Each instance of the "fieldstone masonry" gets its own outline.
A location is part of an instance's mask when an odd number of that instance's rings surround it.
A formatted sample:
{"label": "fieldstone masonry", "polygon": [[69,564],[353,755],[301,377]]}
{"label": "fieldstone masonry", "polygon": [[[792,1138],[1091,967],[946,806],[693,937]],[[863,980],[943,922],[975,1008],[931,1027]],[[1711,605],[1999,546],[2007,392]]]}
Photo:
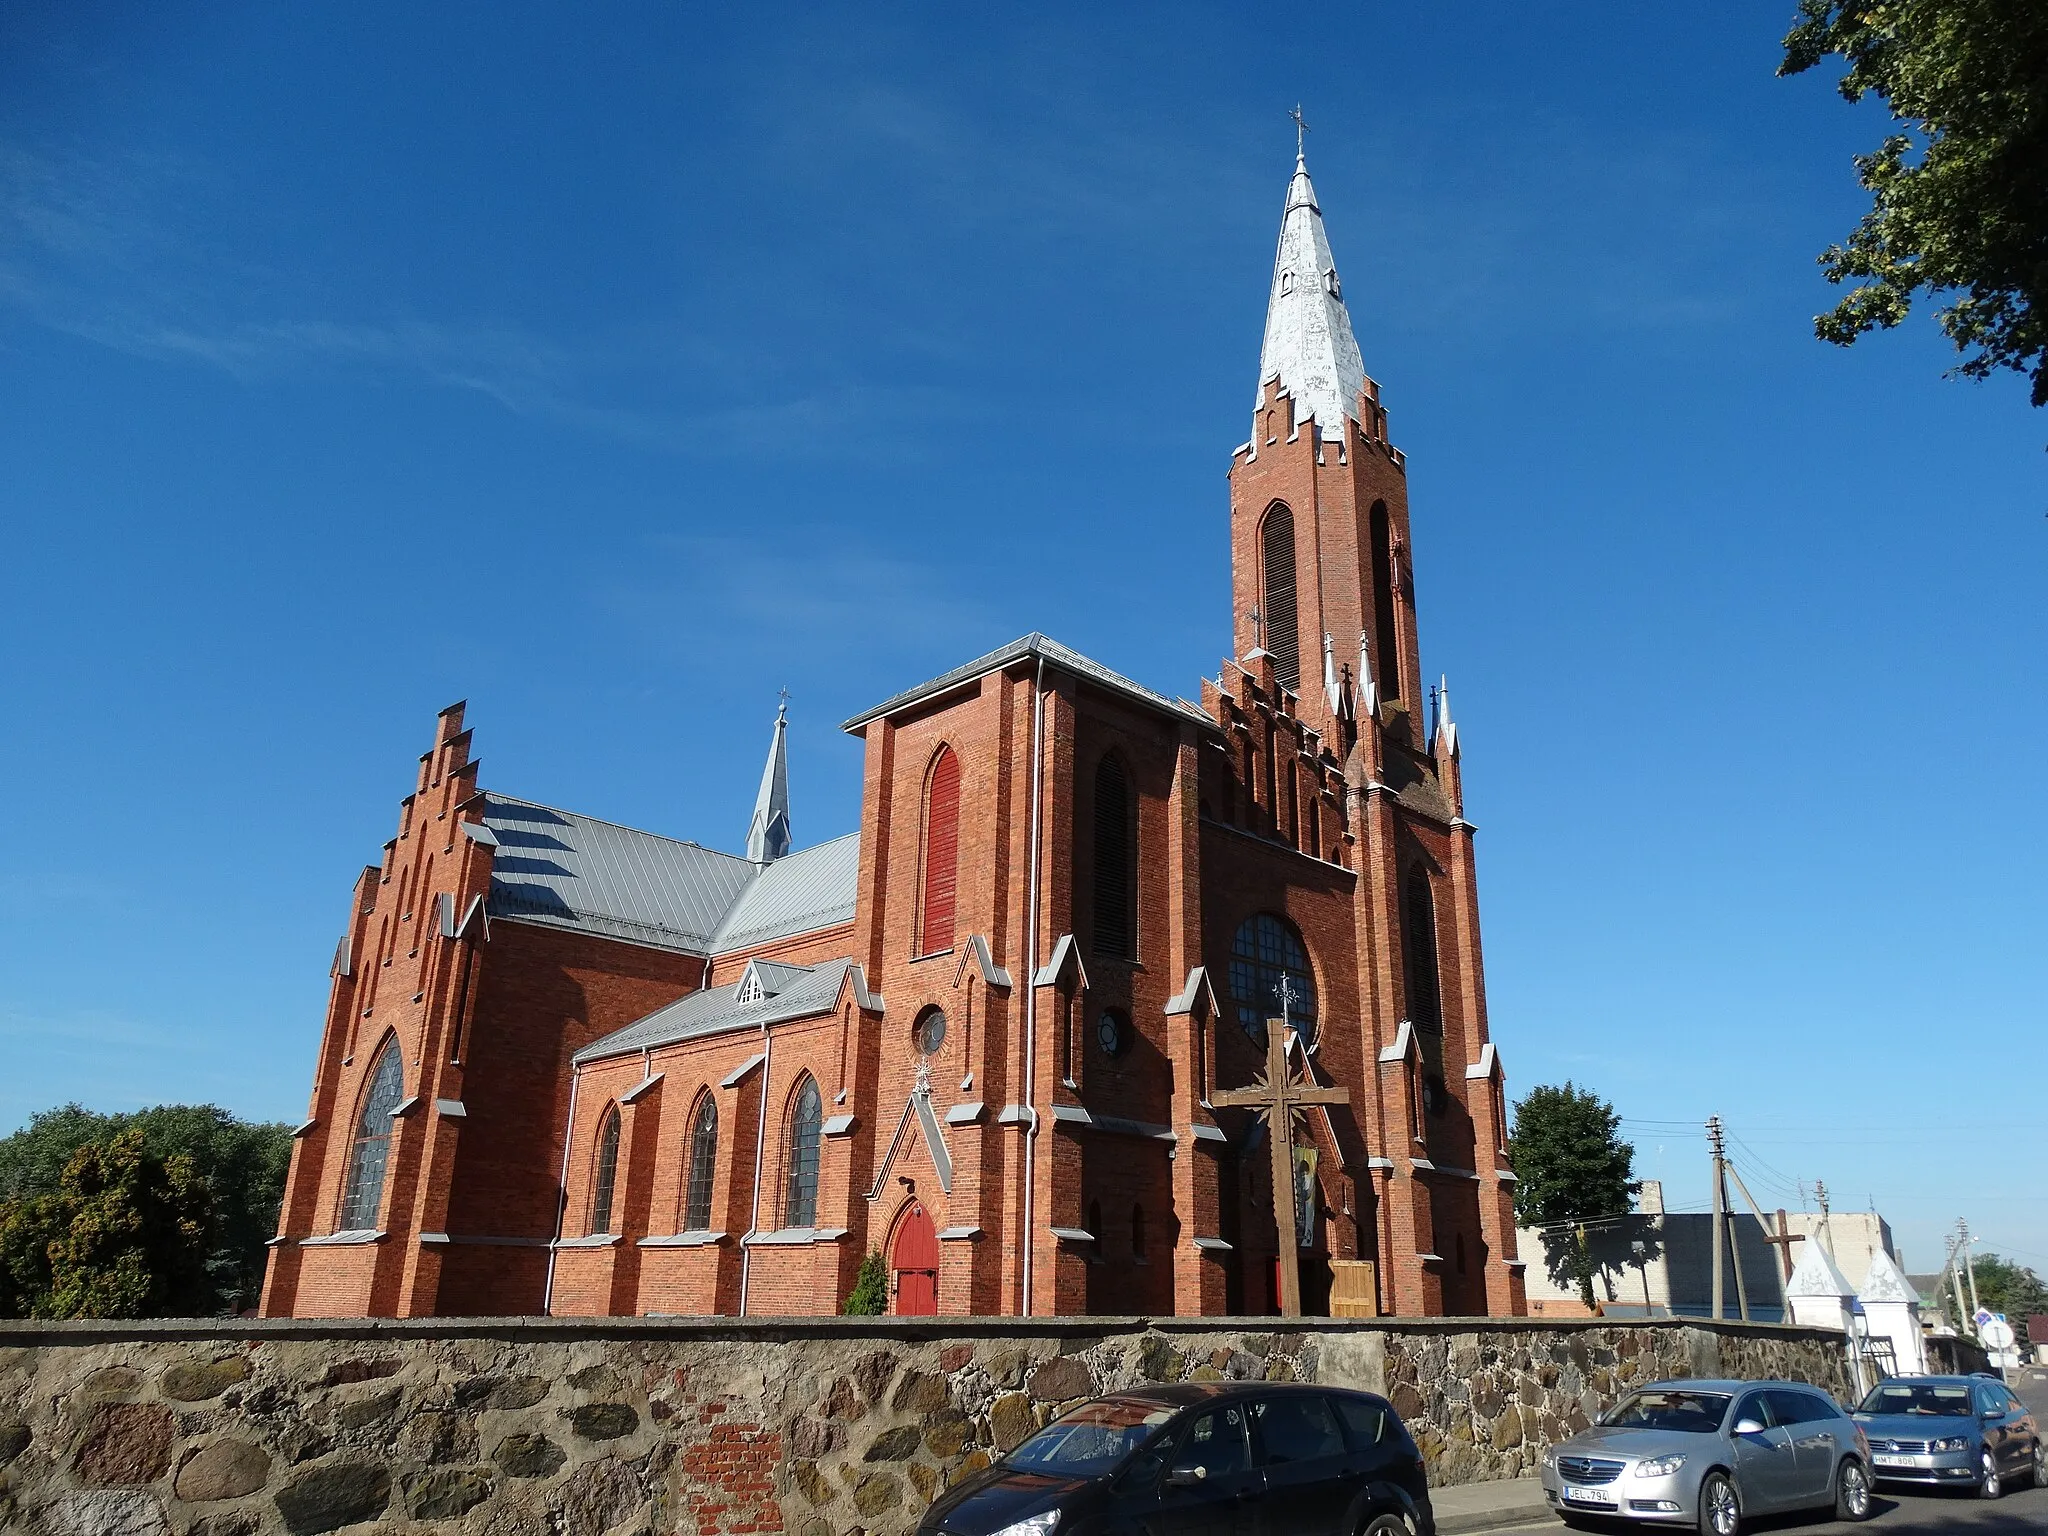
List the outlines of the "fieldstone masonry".
{"label": "fieldstone masonry", "polygon": [[1073,1401],[1143,1382],[1198,1380],[1304,1381],[1358,1387],[1386,1394],[1416,1434],[1437,1485],[1516,1476],[1634,1383],[1680,1375],[1784,1376],[1847,1394],[1840,1337],[1798,1328],[1666,1322],[1632,1326],[1499,1320],[1060,1319],[834,1320],[524,1320],[0,1324],[0,1529],[59,1536],[305,1536],[348,1529],[481,1536],[647,1536],[668,1532],[868,1536],[907,1531],[945,1487],[984,1468]]}

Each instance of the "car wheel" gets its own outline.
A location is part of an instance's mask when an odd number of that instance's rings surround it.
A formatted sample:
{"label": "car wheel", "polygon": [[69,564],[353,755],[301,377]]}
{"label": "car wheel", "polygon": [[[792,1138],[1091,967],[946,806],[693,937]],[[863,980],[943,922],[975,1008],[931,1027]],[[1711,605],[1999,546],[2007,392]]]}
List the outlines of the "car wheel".
{"label": "car wheel", "polygon": [[2003,1491],[2001,1479],[1992,1450],[1987,1447],[1981,1453],[1978,1493],[1980,1498],[1990,1500],[1998,1499]]}
{"label": "car wheel", "polygon": [[1840,1520],[1858,1522],[1867,1518],[1870,1512],[1871,1490],[1868,1472],[1858,1458],[1844,1458],[1837,1472],[1834,1504],[1836,1517]]}
{"label": "car wheel", "polygon": [[1738,1496],[1733,1484],[1725,1474],[1717,1471],[1708,1473],[1700,1485],[1698,1524],[1699,1536],[1737,1536],[1741,1523],[1741,1514]]}
{"label": "car wheel", "polygon": [[2048,1443],[2037,1437],[2030,1466],[2030,1486],[2037,1489],[2048,1488]]}
{"label": "car wheel", "polygon": [[1400,1515],[1390,1512],[1380,1514],[1370,1519],[1360,1530],[1359,1536],[1411,1536],[1409,1525]]}

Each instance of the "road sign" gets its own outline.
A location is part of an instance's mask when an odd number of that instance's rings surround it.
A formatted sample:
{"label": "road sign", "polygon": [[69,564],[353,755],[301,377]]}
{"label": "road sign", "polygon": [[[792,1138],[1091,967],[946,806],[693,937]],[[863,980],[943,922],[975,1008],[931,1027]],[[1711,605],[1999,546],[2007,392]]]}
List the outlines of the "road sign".
{"label": "road sign", "polygon": [[1980,1327],[1980,1338],[1988,1350],[2003,1351],[2012,1349],[2016,1341],[2016,1334],[2009,1322],[1994,1317]]}
{"label": "road sign", "polygon": [[1986,1325],[1994,1320],[1994,1315],[1989,1310],[1980,1307],[1976,1312],[1973,1320],[1980,1330]]}

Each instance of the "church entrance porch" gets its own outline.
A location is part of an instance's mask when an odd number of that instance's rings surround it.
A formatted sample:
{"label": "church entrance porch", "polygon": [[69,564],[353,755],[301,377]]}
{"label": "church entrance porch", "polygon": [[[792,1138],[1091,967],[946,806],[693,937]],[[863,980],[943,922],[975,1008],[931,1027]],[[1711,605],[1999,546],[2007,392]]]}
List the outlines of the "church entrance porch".
{"label": "church entrance porch", "polygon": [[893,1313],[902,1316],[931,1316],[937,1313],[939,1251],[935,1226],[920,1202],[913,1202],[900,1218],[891,1246]]}

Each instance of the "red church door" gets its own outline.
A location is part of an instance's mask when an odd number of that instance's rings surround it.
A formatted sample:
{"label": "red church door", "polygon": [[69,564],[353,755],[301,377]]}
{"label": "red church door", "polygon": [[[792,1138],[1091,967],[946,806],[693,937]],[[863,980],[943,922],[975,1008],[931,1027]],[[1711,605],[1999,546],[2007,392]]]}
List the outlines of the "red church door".
{"label": "red church door", "polygon": [[899,1222],[893,1245],[891,1263],[895,1284],[894,1314],[909,1316],[936,1316],[939,1252],[936,1230],[921,1203],[913,1203]]}

